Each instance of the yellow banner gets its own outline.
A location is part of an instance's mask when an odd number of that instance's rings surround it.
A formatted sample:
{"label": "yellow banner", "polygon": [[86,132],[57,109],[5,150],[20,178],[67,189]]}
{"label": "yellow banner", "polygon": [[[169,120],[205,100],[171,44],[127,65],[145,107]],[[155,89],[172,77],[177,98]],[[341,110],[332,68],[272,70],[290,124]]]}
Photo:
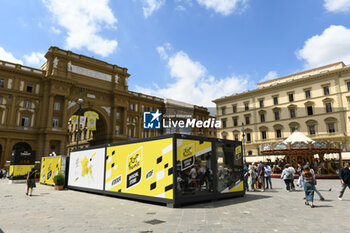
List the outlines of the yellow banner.
{"label": "yellow banner", "polygon": [[87,129],[93,131],[97,130],[96,129],[96,119],[94,118],[88,118],[87,125]]}
{"label": "yellow banner", "polygon": [[84,113],[84,116],[88,118],[100,119],[99,118],[99,117],[98,113],[92,111],[88,111]]}
{"label": "yellow banner", "polygon": [[54,156],[56,157],[42,157],[41,164],[41,168],[40,175],[41,175],[40,179],[40,183],[54,185],[53,178],[53,177],[57,175],[61,170],[62,157],[58,156]]}
{"label": "yellow banner", "polygon": [[70,117],[71,121],[71,124],[75,125],[78,124],[78,116],[76,115],[72,115],[71,119]]}
{"label": "yellow banner", "polygon": [[11,165],[9,171],[9,176],[15,177],[22,176],[26,176],[29,171],[35,166],[33,165]]}

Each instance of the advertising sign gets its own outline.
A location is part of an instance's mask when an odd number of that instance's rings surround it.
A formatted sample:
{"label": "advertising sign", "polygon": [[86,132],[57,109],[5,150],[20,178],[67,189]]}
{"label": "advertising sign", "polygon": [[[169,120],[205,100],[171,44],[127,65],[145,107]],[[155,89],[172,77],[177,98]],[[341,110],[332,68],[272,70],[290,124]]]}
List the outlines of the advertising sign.
{"label": "advertising sign", "polygon": [[23,151],[13,150],[11,156],[11,165],[34,165],[35,163],[35,151],[30,150],[26,151]]}
{"label": "advertising sign", "polygon": [[198,140],[177,139],[177,161],[181,161],[181,171],[185,170],[193,166],[195,161],[196,157],[206,153],[212,150],[212,143],[210,142],[204,141],[202,142]]}
{"label": "advertising sign", "polygon": [[242,152],[241,154],[242,149],[241,146],[237,146],[235,149],[235,159],[238,160],[242,158]]}
{"label": "advertising sign", "polygon": [[168,138],[166,139],[162,139],[122,145],[112,146],[107,147],[106,167],[105,191],[117,192],[164,198],[171,199],[173,198],[173,149],[172,138]]}
{"label": "advertising sign", "polygon": [[85,150],[81,151],[71,152],[70,157],[69,169],[68,184],[70,186],[93,189],[103,190],[103,183],[105,160],[105,147],[100,148]]}
{"label": "advertising sign", "polygon": [[40,183],[54,185],[53,178],[54,177],[61,171],[62,157],[60,156],[56,156],[54,157],[42,157],[41,163],[40,178]]}
{"label": "advertising sign", "polygon": [[182,160],[181,166],[181,170],[185,170],[190,167],[193,166],[195,158],[194,156],[195,154],[195,144],[193,143],[190,144],[185,146],[181,148],[181,162]]}
{"label": "advertising sign", "polygon": [[35,166],[33,165],[10,165],[9,172],[9,177],[12,179],[26,179],[28,172]]}

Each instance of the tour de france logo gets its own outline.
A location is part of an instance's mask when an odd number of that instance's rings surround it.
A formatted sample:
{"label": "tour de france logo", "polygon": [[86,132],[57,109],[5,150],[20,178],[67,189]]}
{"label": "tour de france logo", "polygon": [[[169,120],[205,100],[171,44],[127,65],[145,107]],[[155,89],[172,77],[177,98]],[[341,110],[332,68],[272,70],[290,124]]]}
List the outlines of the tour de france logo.
{"label": "tour de france logo", "polygon": [[195,158],[195,144],[193,143],[191,144],[190,144],[181,148],[181,162],[182,160],[181,166],[181,170],[184,170],[190,167],[194,164]]}
{"label": "tour de france logo", "polygon": [[143,115],[143,128],[146,129],[160,129],[161,127],[161,117],[162,113],[158,112],[160,111],[158,110],[155,112],[144,112]]}
{"label": "tour de france logo", "polygon": [[139,167],[140,163],[140,155],[138,154],[134,154],[136,155],[132,156],[129,158],[129,162],[128,166],[130,170],[132,170],[137,167]]}
{"label": "tour de france logo", "polygon": [[135,151],[128,156],[127,159],[127,168],[126,185],[126,189],[128,189],[135,186],[141,182],[142,174],[142,159],[143,147],[141,147]]}

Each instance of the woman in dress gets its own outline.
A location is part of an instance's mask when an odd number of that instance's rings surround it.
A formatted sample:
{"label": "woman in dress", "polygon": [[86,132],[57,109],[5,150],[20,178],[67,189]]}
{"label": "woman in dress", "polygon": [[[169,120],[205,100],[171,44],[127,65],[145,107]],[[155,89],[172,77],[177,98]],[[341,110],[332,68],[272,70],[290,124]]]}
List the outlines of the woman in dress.
{"label": "woman in dress", "polygon": [[256,173],[253,165],[250,165],[249,168],[248,184],[248,186],[250,185],[252,191],[255,191],[255,185],[256,181],[257,173]]}

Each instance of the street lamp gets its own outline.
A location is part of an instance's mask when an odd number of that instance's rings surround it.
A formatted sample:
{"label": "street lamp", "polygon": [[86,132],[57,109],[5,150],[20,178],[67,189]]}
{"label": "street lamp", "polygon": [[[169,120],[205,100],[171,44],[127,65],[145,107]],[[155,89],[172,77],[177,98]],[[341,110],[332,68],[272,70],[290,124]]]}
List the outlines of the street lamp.
{"label": "street lamp", "polygon": [[244,131],[245,133],[244,124],[242,121],[242,127],[241,131],[242,131],[243,145],[243,158],[245,155],[245,135]]}
{"label": "street lamp", "polygon": [[83,101],[82,97],[81,99],[80,97],[77,101],[78,106],[79,104],[78,113],[78,118],[77,133],[76,148],[77,149],[78,149],[80,134],[80,119],[82,108],[81,108]]}

